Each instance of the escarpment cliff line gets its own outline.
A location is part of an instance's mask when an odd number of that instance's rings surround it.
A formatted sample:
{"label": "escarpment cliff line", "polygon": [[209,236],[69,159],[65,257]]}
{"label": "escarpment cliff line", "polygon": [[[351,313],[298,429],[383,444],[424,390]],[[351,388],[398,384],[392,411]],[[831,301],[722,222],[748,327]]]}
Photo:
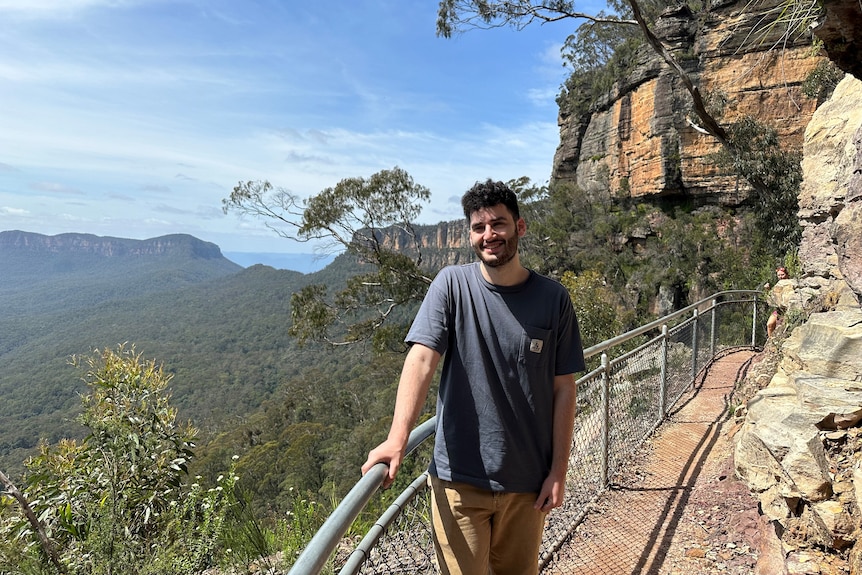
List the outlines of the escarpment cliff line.
{"label": "escarpment cliff line", "polygon": [[219,259],[223,257],[220,248],[215,244],[203,241],[186,234],[174,234],[143,240],[98,236],[92,234],[74,233],[66,233],[51,236],[35,233],[14,230],[0,232],[0,250],[11,252],[90,254],[104,257],[153,256],[180,253],[189,254],[200,259]]}

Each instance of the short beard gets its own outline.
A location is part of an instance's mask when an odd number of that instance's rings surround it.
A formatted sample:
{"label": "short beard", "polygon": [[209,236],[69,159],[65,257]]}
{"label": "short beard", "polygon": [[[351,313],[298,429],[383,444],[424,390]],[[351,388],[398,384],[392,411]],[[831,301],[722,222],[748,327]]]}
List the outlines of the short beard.
{"label": "short beard", "polygon": [[474,244],[473,249],[483,263],[486,267],[496,268],[504,266],[513,260],[518,252],[519,236],[515,236],[504,241],[505,250],[493,259],[487,259],[481,248],[481,241],[478,246]]}

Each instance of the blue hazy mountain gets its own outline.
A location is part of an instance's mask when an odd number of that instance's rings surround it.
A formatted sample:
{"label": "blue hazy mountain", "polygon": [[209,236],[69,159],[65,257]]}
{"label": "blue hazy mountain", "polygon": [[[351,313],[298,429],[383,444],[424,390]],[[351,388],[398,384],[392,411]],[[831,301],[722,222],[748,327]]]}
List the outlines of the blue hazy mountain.
{"label": "blue hazy mountain", "polygon": [[304,274],[316,272],[324,268],[335,259],[335,255],[326,255],[306,253],[231,252],[222,252],[225,257],[235,263],[246,268],[258,264],[266,265],[276,269],[297,271]]}

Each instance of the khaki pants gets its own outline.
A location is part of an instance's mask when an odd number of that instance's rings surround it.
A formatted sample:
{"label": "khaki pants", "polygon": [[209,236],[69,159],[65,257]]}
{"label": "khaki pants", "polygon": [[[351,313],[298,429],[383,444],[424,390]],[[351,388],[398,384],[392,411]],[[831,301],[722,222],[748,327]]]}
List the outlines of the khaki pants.
{"label": "khaki pants", "polygon": [[435,549],[441,573],[445,575],[487,575],[489,571],[495,575],[538,575],[538,557],[546,514],[533,508],[537,495],[533,493],[506,493],[494,492],[459,483],[445,481],[431,476],[430,481],[432,493],[431,503]]}

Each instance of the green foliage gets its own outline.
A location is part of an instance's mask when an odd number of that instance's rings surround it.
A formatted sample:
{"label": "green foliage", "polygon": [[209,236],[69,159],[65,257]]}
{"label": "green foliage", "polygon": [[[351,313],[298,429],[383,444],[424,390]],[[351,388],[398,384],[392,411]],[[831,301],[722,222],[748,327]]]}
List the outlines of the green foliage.
{"label": "green foliage", "polygon": [[422,203],[430,199],[429,189],[415,183],[406,171],[396,167],[391,170],[383,170],[367,178],[346,178],[307,200],[298,231],[301,236],[309,238],[325,238],[332,237],[346,247],[355,247],[362,255],[368,250],[377,251],[381,238],[375,233],[394,226],[409,230],[421,211]]}
{"label": "green foliage", "polygon": [[[369,449],[387,434],[403,355],[393,353],[372,356],[355,348],[338,348],[342,362],[325,370],[309,365],[306,374],[285,381],[277,394],[263,404],[256,413],[224,430],[203,449],[194,470],[206,475],[214,473],[234,454],[238,454],[237,471],[243,478],[243,485],[252,512],[259,516],[284,515],[293,506],[287,490],[292,487],[299,492],[313,495],[317,501],[327,503],[329,493],[345,495],[355,482]],[[424,414],[433,413],[434,399],[429,397]]]}
{"label": "green foliage", "polygon": [[580,116],[588,112],[594,102],[609,91],[615,82],[622,80],[632,71],[637,63],[638,50],[644,43],[637,27],[604,22],[589,22],[579,27],[576,33],[568,37],[563,49],[563,59],[572,69],[572,73],[564,84],[557,98],[557,102],[562,114]]}
{"label": "green foliage", "polygon": [[604,280],[597,271],[587,271],[578,276],[571,272],[565,272],[560,281],[570,294],[576,313],[584,347],[589,347],[611,338],[621,333],[621,326],[613,301],[616,299]]}
{"label": "green foliage", "polygon": [[187,424],[178,424],[166,390],[170,378],[153,362],[145,362],[133,350],[120,346],[116,352],[107,350],[88,358],[85,380],[90,392],[82,397],[83,411],[79,420],[90,432],[82,443],[67,439],[54,446],[42,444],[39,455],[28,461],[23,493],[39,520],[39,528],[60,553],[57,566],[49,562],[46,548],[37,537],[36,526],[21,513],[7,507],[0,528],[4,561],[39,567],[39,571],[84,574],[117,573],[197,573],[217,559],[218,541],[237,477],[231,472],[218,478],[215,486],[205,492],[197,481],[188,486],[184,481],[193,452],[195,430]]}
{"label": "green foliage", "polygon": [[798,192],[802,180],[801,161],[801,152],[797,150],[787,150],[782,147],[775,129],[763,125],[747,116],[729,126],[728,134],[731,145],[712,156],[718,165],[728,167],[752,183],[754,208],[752,212],[756,218],[763,249],[778,257],[795,250],[801,238],[801,228],[798,222]]}
{"label": "green foliage", "polygon": [[[312,281],[343,282],[345,276],[329,271],[308,275],[256,266],[229,275],[166,291],[127,297],[120,291],[111,301],[95,302],[88,307],[54,310],[54,304],[47,295],[43,306],[24,319],[3,321],[4,342],[14,341],[0,354],[4,367],[0,375],[0,468],[20,475],[20,462],[33,451],[41,437],[53,443],[63,438],[82,438],[82,428],[74,424],[74,416],[82,410],[77,395],[85,390],[82,383],[70,382],[65,358],[88,353],[93,347],[108,347],[124,341],[135,342],[136,348],[150,357],[163,358],[173,379],[170,384],[173,400],[183,417],[193,419],[206,436],[222,425],[259,407],[285,380],[303,371],[308,364],[325,365],[339,361],[337,352],[321,356],[313,345],[299,351],[287,335],[291,294]],[[131,278],[145,286],[149,280],[149,271],[137,273],[118,262],[115,274],[92,272],[90,280],[96,290],[110,291],[114,284]],[[65,275],[54,279],[60,292]],[[350,266],[341,269],[344,274],[352,273]],[[81,284],[82,295],[89,291]],[[26,291],[26,283],[18,291]]]}
{"label": "green foliage", "polygon": [[[292,297],[290,334],[301,344],[311,341],[334,343],[354,343],[371,339],[398,308],[423,298],[431,279],[422,268],[422,248],[413,225],[430,193],[428,189],[415,183],[407,172],[396,167],[391,170],[383,170],[367,178],[346,178],[306,200],[302,210],[297,199],[285,190],[275,188],[268,182],[241,182],[223,202],[224,210],[265,218],[268,225],[284,236],[304,241],[321,240],[344,251],[363,266],[358,276],[348,279],[346,286],[330,297],[328,286],[322,284],[306,286]],[[272,221],[294,229],[293,235],[276,226]]]}
{"label": "green foliage", "polygon": [[843,78],[845,73],[830,60],[822,60],[809,74],[803,82],[801,87],[803,94],[810,98],[815,99],[820,103],[826,101],[831,95],[837,85]]}
{"label": "green foliage", "polygon": [[775,267],[775,256],[763,246],[769,245],[753,211],[730,211],[715,207],[696,208],[679,204],[669,207],[662,203],[611,201],[609,192],[598,188],[590,193],[568,183],[533,190],[521,197],[528,198],[529,232],[522,242],[523,260],[530,267],[561,278],[569,271],[577,277],[587,272],[600,274],[592,283],[601,283],[607,290],[605,301],[616,309],[616,322],[609,335],[603,332],[596,337],[606,338],[654,318],[650,307],[660,293],[671,296],[674,309],[691,303],[691,298],[723,289],[747,289],[762,284]]}
{"label": "green foliage", "polygon": [[328,516],[329,508],[319,503],[313,499],[309,499],[293,488],[289,488],[288,491],[291,502],[286,521],[281,523],[281,531],[279,539],[286,557],[296,558],[301,552]]}
{"label": "green foliage", "polygon": [[[302,343],[308,340],[359,342],[372,338],[377,328],[383,325],[395,309],[412,301],[421,301],[431,280],[421,268],[421,252],[412,223],[421,211],[420,201],[428,201],[429,189],[415,184],[410,176],[401,169],[379,171],[368,179],[348,178],[308,200],[299,231],[301,235],[317,237],[334,237],[361,262],[369,262],[372,269],[349,279],[345,288],[338,292],[330,302],[326,300],[326,286],[310,286],[292,299],[291,332]],[[401,251],[393,250],[397,234],[410,238],[411,242]]]}
{"label": "green foliage", "polygon": [[802,273],[802,263],[799,258],[798,250],[793,250],[784,255],[783,261],[783,265],[791,278],[796,277],[800,277]]}
{"label": "green foliage", "polygon": [[589,269],[604,270],[604,263],[612,252],[607,249],[607,231],[603,225],[610,206],[608,201],[592,197],[573,185],[566,183],[544,188],[537,188],[522,196],[528,200],[522,208],[528,223],[528,233],[521,241],[523,260],[529,267],[559,278],[565,270],[577,273]]}

